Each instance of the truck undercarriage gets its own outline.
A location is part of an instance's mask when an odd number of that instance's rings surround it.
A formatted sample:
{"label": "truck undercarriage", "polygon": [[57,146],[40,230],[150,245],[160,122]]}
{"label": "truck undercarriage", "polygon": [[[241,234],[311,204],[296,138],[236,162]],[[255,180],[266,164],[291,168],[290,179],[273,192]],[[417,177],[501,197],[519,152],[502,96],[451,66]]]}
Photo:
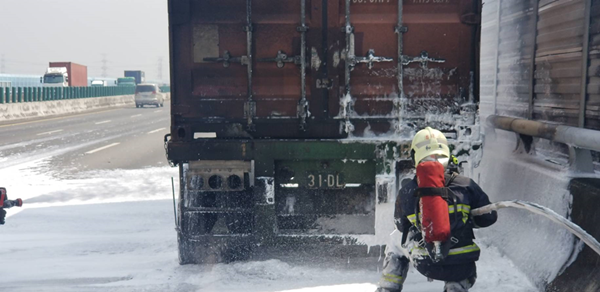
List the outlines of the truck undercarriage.
{"label": "truck undercarriage", "polygon": [[[258,249],[303,250],[313,253],[348,255],[366,254],[366,247],[384,245],[392,222],[393,202],[402,179],[412,179],[413,169],[410,154],[410,140],[395,142],[387,140],[243,140],[197,139],[190,143],[168,143],[168,156],[179,164],[181,184],[178,207],[178,235],[181,264],[194,263],[217,262],[248,258]],[[480,143],[463,141],[455,144],[454,149],[468,149],[472,152],[480,150]]]}

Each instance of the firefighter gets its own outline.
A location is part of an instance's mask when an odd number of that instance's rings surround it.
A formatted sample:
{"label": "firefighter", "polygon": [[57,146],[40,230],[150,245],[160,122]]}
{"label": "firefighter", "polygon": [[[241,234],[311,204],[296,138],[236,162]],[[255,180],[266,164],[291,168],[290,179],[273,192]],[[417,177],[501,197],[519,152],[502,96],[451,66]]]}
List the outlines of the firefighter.
{"label": "firefighter", "polygon": [[2,208],[0,208],[0,225],[3,225],[5,222],[6,211]]}
{"label": "firefighter", "polygon": [[0,225],[4,225],[5,223],[6,211],[3,209],[6,209],[14,207],[21,207],[23,203],[22,199],[19,198],[15,200],[8,200],[6,189],[7,188],[0,187]]}
{"label": "firefighter", "polygon": [[[378,284],[377,292],[401,292],[411,260],[417,270],[430,280],[445,281],[444,292],[467,292],[474,284],[477,276],[475,263],[480,256],[480,249],[474,242],[473,228],[489,227],[497,221],[497,212],[476,216],[470,216],[470,210],[490,204],[489,198],[473,180],[455,173],[443,173],[451,157],[446,138],[440,131],[427,127],[416,134],[412,141],[411,152],[417,171],[415,178],[402,186],[396,199],[394,217],[396,228],[403,234],[401,239],[393,238],[386,250],[382,276]],[[427,232],[435,232],[435,227],[444,225],[424,225],[431,220],[424,215],[436,217],[436,211],[438,218],[446,220],[449,234],[448,239],[442,242],[426,242]],[[423,200],[427,197],[442,200],[443,208],[427,209]],[[425,179],[438,177],[440,184],[435,187],[420,188]],[[423,168],[428,163],[434,163],[439,173],[423,173],[432,169]],[[421,226],[434,226],[425,229]]]}

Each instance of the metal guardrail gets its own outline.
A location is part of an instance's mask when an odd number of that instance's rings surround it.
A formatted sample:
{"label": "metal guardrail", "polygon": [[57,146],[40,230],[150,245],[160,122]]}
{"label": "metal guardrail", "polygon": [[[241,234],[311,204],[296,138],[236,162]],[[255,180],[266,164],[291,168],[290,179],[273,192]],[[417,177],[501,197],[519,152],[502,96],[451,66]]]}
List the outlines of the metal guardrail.
{"label": "metal guardrail", "polygon": [[117,87],[113,86],[111,87],[12,87],[0,88],[0,104],[34,102],[58,100],[75,99],[101,97],[123,95],[131,95],[135,93],[135,87]]}
{"label": "metal guardrail", "polygon": [[[487,124],[496,128],[517,133],[521,135],[546,139],[551,141],[565,144],[569,147],[570,163],[573,170],[584,172],[594,172],[594,168],[591,150],[600,152],[600,131],[548,123],[496,115],[492,115],[487,118]],[[522,138],[521,141],[526,144],[532,142]],[[529,149],[531,145],[526,145],[526,149]]]}

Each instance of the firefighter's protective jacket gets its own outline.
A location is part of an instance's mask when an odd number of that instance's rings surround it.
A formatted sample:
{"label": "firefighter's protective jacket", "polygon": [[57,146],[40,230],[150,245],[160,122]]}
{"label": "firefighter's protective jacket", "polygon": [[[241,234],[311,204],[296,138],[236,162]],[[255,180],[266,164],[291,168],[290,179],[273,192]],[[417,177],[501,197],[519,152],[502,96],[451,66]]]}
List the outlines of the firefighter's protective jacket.
{"label": "firefighter's protective jacket", "polygon": [[418,270],[423,274],[433,279],[447,281],[451,276],[442,271],[449,271],[448,266],[474,266],[474,262],[479,259],[480,249],[473,241],[474,237],[473,228],[487,227],[495,223],[497,219],[497,213],[495,212],[479,216],[471,216],[470,211],[477,208],[490,204],[487,194],[471,179],[460,175],[454,176],[446,175],[445,180],[450,183],[448,187],[454,195],[452,200],[448,199],[448,204],[452,237],[452,242],[447,243],[450,247],[448,255],[441,262],[434,262],[430,257],[422,238],[421,233],[418,229],[420,216],[417,205],[417,198],[414,194],[418,186],[416,178],[402,186],[396,201],[394,218],[398,229],[405,234],[413,234],[412,241],[418,244],[409,251],[415,260]]}

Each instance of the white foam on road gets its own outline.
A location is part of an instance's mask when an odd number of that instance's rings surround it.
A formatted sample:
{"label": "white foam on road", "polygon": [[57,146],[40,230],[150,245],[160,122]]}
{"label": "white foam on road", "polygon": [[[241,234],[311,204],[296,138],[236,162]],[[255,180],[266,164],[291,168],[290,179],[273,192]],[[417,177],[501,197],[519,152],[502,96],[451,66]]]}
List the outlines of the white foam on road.
{"label": "white foam on road", "polygon": [[[130,170],[96,171],[83,173],[72,179],[58,180],[48,172],[37,173],[34,162],[20,167],[20,171],[0,171],[0,175],[6,180],[10,196],[15,197],[22,194],[30,194],[25,201],[25,209],[16,215],[12,208],[6,225],[0,227],[0,256],[3,260],[3,275],[0,281],[0,291],[162,291],[319,292],[375,291],[381,263],[357,266],[345,259],[332,258],[339,263],[323,264],[325,259],[294,261],[271,260],[243,262],[231,264],[178,266],[177,248],[170,178],[177,175],[177,169],[167,167]],[[536,291],[521,273],[495,249],[485,247],[479,265],[479,277],[473,291],[499,292],[510,291],[525,292]],[[437,292],[442,290],[443,283],[435,282],[431,283],[412,269],[405,284],[405,291],[422,292]]]}

